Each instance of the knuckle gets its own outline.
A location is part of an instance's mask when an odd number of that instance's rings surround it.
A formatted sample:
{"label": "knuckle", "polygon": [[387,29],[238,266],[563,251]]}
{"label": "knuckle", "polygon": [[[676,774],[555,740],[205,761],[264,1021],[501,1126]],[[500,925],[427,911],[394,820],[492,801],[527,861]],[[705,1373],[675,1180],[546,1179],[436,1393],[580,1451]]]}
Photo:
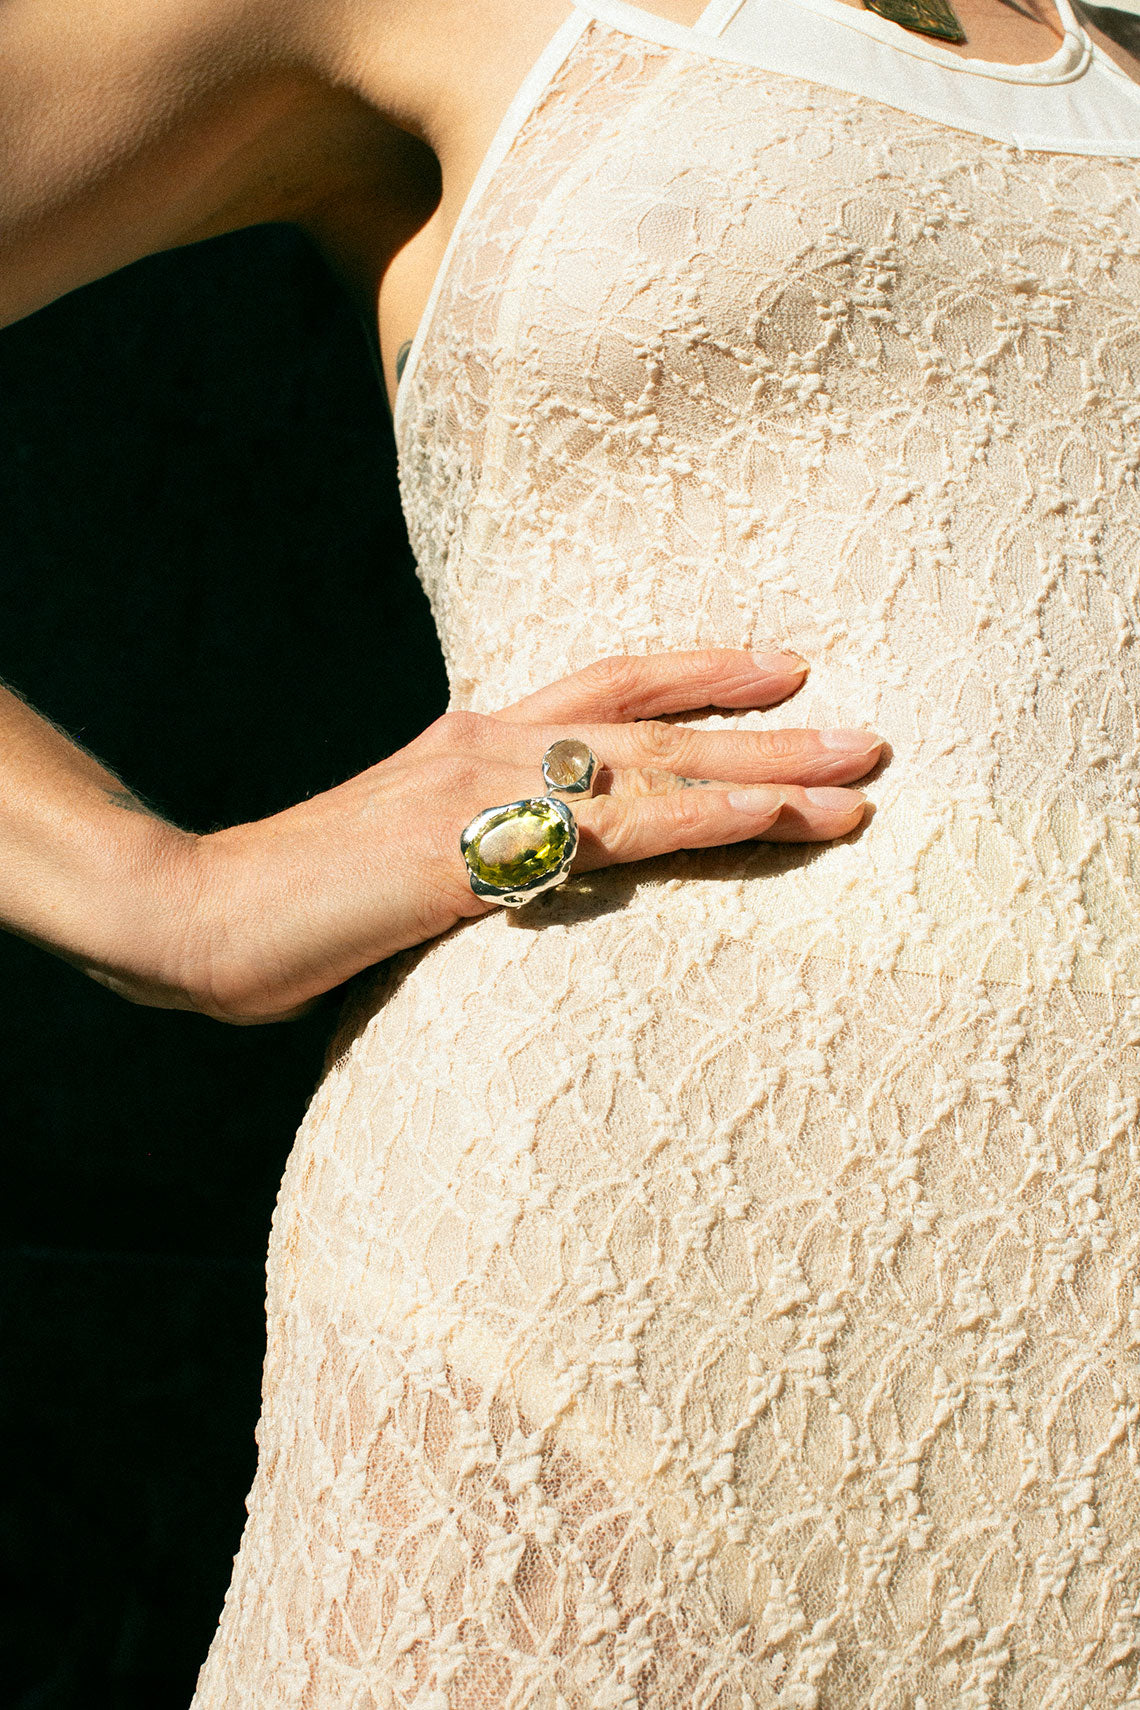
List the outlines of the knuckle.
{"label": "knuckle", "polygon": [[669,803],[673,824],[677,832],[683,836],[687,834],[696,832],[707,823],[711,805],[707,798],[702,799],[704,793],[697,790],[682,790],[669,797]]}
{"label": "knuckle", "polygon": [[444,713],[430,729],[431,733],[438,733],[440,746],[461,751],[478,751],[484,746],[488,727],[493,721],[486,716],[466,710],[459,709]]}
{"label": "knuckle", "polygon": [[761,753],[765,758],[773,760],[790,760],[802,757],[807,741],[806,732],[794,730],[776,730],[758,734],[756,740]]}
{"label": "knuckle", "polygon": [[628,858],[633,852],[637,839],[637,816],[630,806],[611,796],[594,798],[590,805],[588,821],[580,821],[583,830],[588,832],[592,840],[603,849],[607,860],[616,862]]}
{"label": "knuckle", "polygon": [[648,767],[634,767],[622,771],[615,779],[614,792],[627,797],[640,798],[653,797],[668,794],[681,789],[681,784],[675,774],[670,771]]}
{"label": "knuckle", "polygon": [[637,727],[638,743],[650,764],[674,772],[682,763],[686,752],[692,746],[686,734],[675,726],[656,720],[647,720],[639,723]]}
{"label": "knuckle", "polygon": [[583,676],[589,689],[599,695],[612,710],[620,714],[633,702],[644,682],[644,663],[635,656],[611,655],[598,660],[586,667]]}
{"label": "knuckle", "polygon": [[739,659],[725,649],[702,649],[691,654],[687,662],[687,675],[693,679],[695,688],[711,691],[724,685],[727,675],[734,669],[739,670]]}

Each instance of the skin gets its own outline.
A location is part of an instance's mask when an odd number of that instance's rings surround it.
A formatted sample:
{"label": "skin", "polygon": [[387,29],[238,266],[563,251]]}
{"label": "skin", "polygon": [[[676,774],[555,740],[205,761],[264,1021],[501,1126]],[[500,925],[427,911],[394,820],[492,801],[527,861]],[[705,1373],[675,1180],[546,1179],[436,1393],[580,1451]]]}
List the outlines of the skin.
{"label": "skin", "polygon": [[488,910],[469,890],[457,832],[484,806],[537,793],[542,753],[558,737],[580,735],[606,763],[595,797],[574,806],[582,834],[577,871],[752,838],[807,842],[845,834],[863,817],[863,799],[845,786],[876,762],[881,744],[866,732],[706,732],[669,723],[659,716],[706,706],[748,708],[774,705],[802,684],[807,666],[795,656],[715,650],[603,661],[492,716],[450,712],[401,751],[340,786],[265,820],[197,837],[151,816],[110,774],[14,696],[0,698],[0,920],[137,1003],[194,1009],[234,1023],[285,1019],[359,970]]}
{"label": "skin", "polygon": [[[0,688],[0,921],[134,1000],[247,1023],[285,1018],[361,969],[487,910],[468,889],[457,832],[482,806],[535,793],[542,751],[558,736],[581,735],[607,763],[596,797],[575,806],[582,831],[578,869],[756,838],[818,842],[853,831],[865,809],[852,785],[878,761],[881,745],[870,733],[767,732],[699,732],[662,719],[707,708],[766,708],[796,691],[808,669],[797,657],[718,650],[605,660],[492,716],[449,713],[408,747],[337,788],[263,821],[197,837],[160,821],[108,772],[14,695]],[[530,66],[569,11],[558,0],[285,0],[0,0],[0,326],[141,256],[264,221],[292,221],[310,233],[377,327],[388,386],[394,391],[397,354],[414,333],[457,215],[501,118]],[[956,0],[969,56],[1020,64],[1051,57],[1061,34],[1051,0]],[[1090,34],[1139,81],[1140,45],[1132,18],[1090,10]],[[705,0],[658,0],[647,9],[688,25]]]}

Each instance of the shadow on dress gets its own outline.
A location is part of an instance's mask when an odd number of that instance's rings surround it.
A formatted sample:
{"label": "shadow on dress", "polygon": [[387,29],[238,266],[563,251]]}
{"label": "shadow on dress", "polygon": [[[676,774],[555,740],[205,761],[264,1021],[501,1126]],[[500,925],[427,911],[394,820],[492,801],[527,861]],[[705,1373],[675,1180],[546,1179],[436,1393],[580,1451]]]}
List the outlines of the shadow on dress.
{"label": "shadow on dress", "polygon": [[[844,838],[818,843],[743,843],[704,850],[682,851],[649,860],[606,868],[573,877],[557,889],[542,894],[520,910],[503,910],[510,929],[530,933],[592,921],[625,909],[639,890],[684,881],[761,883],[804,868],[824,858],[837,845],[858,843],[875,814],[869,802],[862,823]],[[324,1063],[326,1075],[348,1051],[433,947],[461,933],[478,930],[485,916],[461,922],[442,935],[362,972],[346,983],[344,1006]]]}

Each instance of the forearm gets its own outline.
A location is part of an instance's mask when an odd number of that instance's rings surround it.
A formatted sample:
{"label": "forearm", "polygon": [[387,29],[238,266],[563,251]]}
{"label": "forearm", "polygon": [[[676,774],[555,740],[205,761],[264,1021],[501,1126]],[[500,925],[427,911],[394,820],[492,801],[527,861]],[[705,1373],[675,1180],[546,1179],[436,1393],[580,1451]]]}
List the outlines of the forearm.
{"label": "forearm", "polygon": [[171,1007],[195,1007],[194,894],[198,839],[153,815],[107,770],[11,692],[0,687],[0,924],[65,958],[124,995]]}

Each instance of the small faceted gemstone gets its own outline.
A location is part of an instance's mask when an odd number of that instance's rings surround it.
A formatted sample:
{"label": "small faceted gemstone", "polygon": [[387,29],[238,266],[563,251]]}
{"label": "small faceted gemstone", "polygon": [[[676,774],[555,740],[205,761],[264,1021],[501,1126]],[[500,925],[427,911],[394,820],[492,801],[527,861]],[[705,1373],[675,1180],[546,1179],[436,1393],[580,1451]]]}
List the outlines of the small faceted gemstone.
{"label": "small faceted gemstone", "polygon": [[577,739],[568,738],[556,742],[548,749],[544,759],[544,775],[550,788],[565,790],[571,788],[585,777],[590,768],[591,752],[587,744]]}
{"label": "small faceted gemstone", "polygon": [[865,8],[906,29],[956,44],[964,44],[967,39],[958,18],[947,0],[863,0]]}
{"label": "small faceted gemstone", "polygon": [[555,871],[567,853],[571,833],[556,807],[539,797],[519,805],[505,808],[488,822],[465,850],[471,871],[484,883],[505,888],[517,888]]}

